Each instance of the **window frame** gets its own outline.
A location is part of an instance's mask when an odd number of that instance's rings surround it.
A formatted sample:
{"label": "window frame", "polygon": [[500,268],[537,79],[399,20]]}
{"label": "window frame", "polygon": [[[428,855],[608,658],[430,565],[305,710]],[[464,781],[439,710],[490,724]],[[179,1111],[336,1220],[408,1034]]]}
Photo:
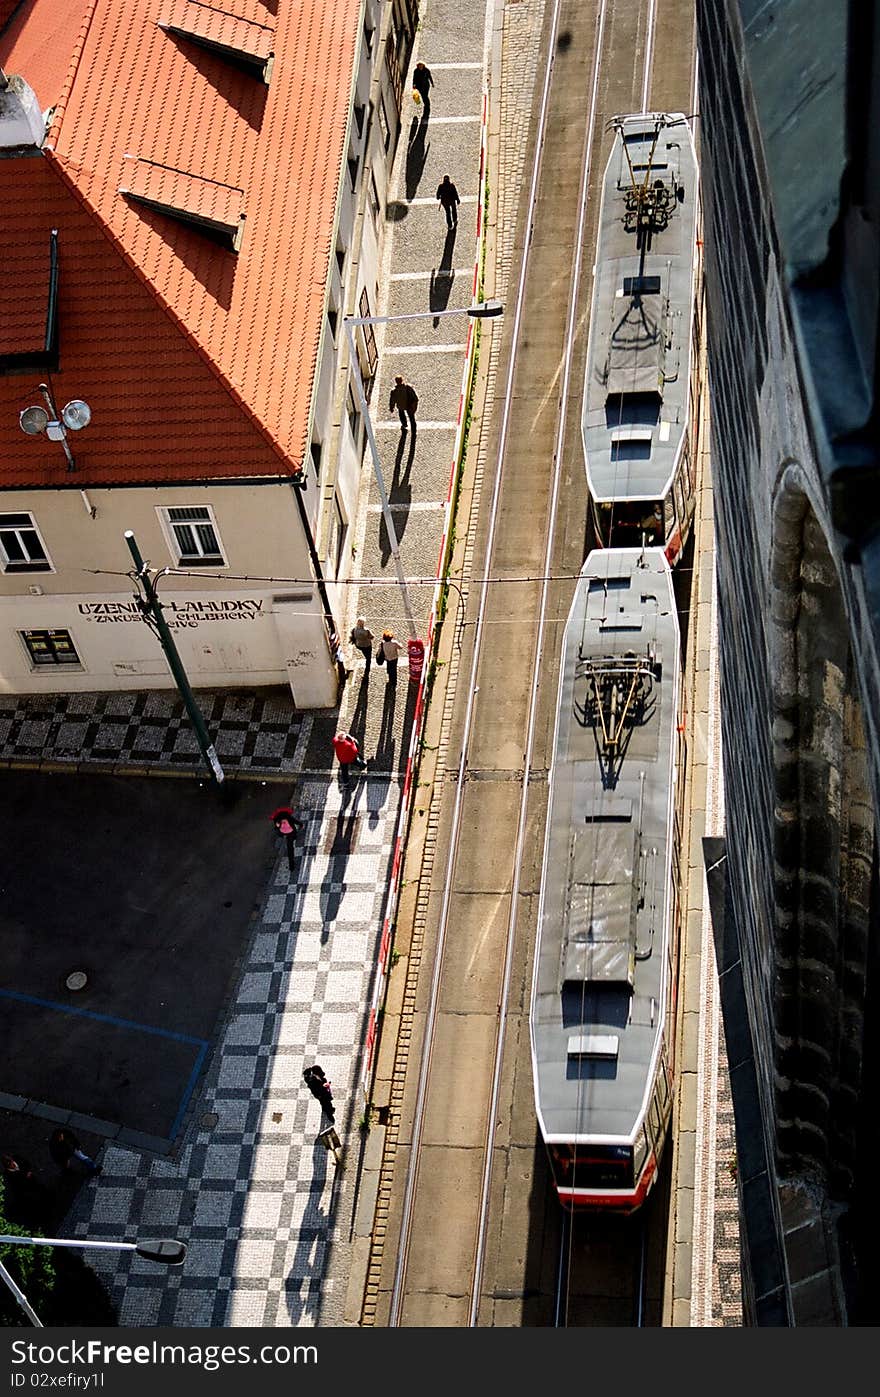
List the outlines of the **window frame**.
{"label": "window frame", "polygon": [[[211,568],[228,570],[230,565],[219,530],[213,506],[209,504],[178,505],[156,506],[157,512],[174,568]],[[220,562],[204,554],[199,558],[182,555],[174,528],[175,524],[180,525],[189,524],[190,527],[208,524],[211,528],[217,543]],[[169,515],[171,510],[207,511],[208,519],[180,520],[172,520]]]}
{"label": "window frame", "polygon": [[[84,671],[84,664],[69,629],[61,627],[40,627],[18,630],[18,634],[33,673],[48,670],[55,673],[60,669],[76,668]],[[43,662],[36,658],[29,642],[30,637],[46,637],[48,645],[53,646],[52,637],[64,635],[75,658],[71,660],[59,660],[56,653],[54,660]]]}
{"label": "window frame", "polygon": [[[0,516],[0,520],[27,517],[31,522],[27,525],[6,525],[4,531],[18,535],[20,530],[28,530],[34,533],[44,556],[42,560],[35,560],[28,557],[28,561],[20,562],[10,560],[2,540],[4,525],[0,521],[0,566],[4,575],[12,575],[24,573],[52,573],[56,571],[41,533],[31,511],[4,511]],[[27,554],[27,549],[22,545],[22,551]]]}

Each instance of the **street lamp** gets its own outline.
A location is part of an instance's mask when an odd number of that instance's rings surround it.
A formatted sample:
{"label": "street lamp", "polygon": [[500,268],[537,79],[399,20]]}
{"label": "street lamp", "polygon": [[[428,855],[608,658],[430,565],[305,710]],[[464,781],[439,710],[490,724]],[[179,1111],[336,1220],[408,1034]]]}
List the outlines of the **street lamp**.
{"label": "street lamp", "polygon": [[61,442],[67,459],[69,472],[75,470],[75,462],[67,440],[67,431],[77,431],[88,425],[91,419],[91,410],[86,402],[80,399],[73,399],[66,404],[59,415],[47,383],[37,385],[50,411],[39,405],[30,406],[21,411],[19,419],[21,430],[30,436],[45,433],[50,440]]}
{"label": "street lamp", "polygon": [[[0,1245],[47,1246],[134,1252],[144,1258],[168,1266],[182,1265],[187,1249],[185,1244],[175,1239],[154,1241],[147,1243],[110,1242],[87,1239],[80,1240],[37,1237],[23,1237],[15,1235],[0,1235]],[[22,1291],[1,1261],[0,1276],[35,1327],[44,1327]]]}
{"label": "street lamp", "polygon": [[503,304],[495,299],[468,307],[411,313],[392,316],[346,316],[343,321],[347,334],[359,406],[364,422],[391,552],[400,588],[410,641],[416,640],[417,634],[399,551],[399,544],[385,487],[379,455],[368,408],[354,333],[354,326],[394,323],[459,315],[466,315],[472,318],[491,318],[503,314]]}
{"label": "street lamp", "polygon": [[164,616],[162,607],[149,565],[143,558],[133,531],[126,530],[124,536],[135,566],[130,576],[143,587],[143,594],[136,592],[135,600],[144,620],[151,626],[164,652],[172,674],[185,705],[202,756],[215,786],[219,788],[225,779],[225,774],[207,729],[206,723],[190,686],[188,678],[172,635]]}

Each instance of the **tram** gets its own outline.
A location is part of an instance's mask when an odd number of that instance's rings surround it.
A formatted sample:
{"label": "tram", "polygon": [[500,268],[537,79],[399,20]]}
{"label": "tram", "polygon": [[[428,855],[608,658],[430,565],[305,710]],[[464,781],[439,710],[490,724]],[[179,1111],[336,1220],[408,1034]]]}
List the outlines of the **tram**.
{"label": "tram", "polygon": [[693,137],[686,118],[682,113],[643,113],[614,117],[615,138],[603,182],[581,422],[585,464],[596,542],[603,547],[662,546],[671,565],[678,561],[691,528],[695,505],[695,450],[699,404],[699,319],[695,298],[698,282],[698,169]]}
{"label": "tram", "polygon": [[684,743],[679,724],[681,670],[678,621],[670,566],[663,547],[592,550],[581,571],[564,634],[530,1006],[530,1038],[536,1112],[559,1200],[566,1209],[596,1208],[630,1212],[641,1206],[655,1179],[670,1121],[674,1083],[674,1024],[678,964],[680,817],[676,799],[683,782]]}

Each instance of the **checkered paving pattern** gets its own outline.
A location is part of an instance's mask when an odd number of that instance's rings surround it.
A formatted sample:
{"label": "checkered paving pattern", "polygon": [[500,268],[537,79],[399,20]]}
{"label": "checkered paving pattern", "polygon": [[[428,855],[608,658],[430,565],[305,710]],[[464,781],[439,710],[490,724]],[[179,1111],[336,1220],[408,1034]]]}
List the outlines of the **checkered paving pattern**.
{"label": "checkered paving pattern", "polygon": [[[186,770],[201,767],[202,758],[183,703],[176,691],[93,693],[38,696],[0,696],[0,758],[10,760],[139,764]],[[304,716],[295,709],[289,689],[242,691],[201,691],[196,697],[222,765],[231,771],[272,772],[297,771]]]}
{"label": "checkered paving pattern", "polygon": [[[122,1240],[174,1237],[188,1244],[184,1267],[167,1272],[130,1254],[96,1254],[88,1259],[103,1275],[124,1326],[310,1326],[342,1323],[354,1191],[361,1140],[357,1070],[390,870],[400,785],[366,774],[344,789],[334,777],[300,782],[300,812],[311,812],[292,872],[282,852],[267,892],[224,1030],[177,1158],[163,1159],[111,1146],[102,1154],[103,1174],[98,1189],[81,1190],[68,1221],[71,1235]],[[304,1068],[317,1060],[333,1084],[336,1129],[345,1149],[339,1166],[316,1136],[328,1122],[301,1079]]]}

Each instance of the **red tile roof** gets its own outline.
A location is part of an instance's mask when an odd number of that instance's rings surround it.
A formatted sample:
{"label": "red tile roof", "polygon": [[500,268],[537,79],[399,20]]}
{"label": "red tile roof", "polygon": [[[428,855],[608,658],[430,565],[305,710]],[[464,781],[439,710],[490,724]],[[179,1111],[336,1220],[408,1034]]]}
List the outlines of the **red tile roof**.
{"label": "red tile roof", "polygon": [[15,12],[7,30],[0,34],[0,64],[7,73],[24,77],[36,93],[40,106],[44,111],[56,104],[71,66],[77,40],[95,0],[22,0],[17,9],[14,3],[10,8]]}
{"label": "red tile roof", "polygon": [[[16,211],[14,249],[31,249],[32,267],[48,268],[49,232],[58,228],[60,369],[48,376],[58,411],[71,398],[85,398],[93,412],[90,426],[68,437],[78,470],[69,477],[61,444],[22,434],[17,418],[22,408],[43,402],[36,386],[48,377],[44,369],[0,377],[0,485],[35,486],[104,484],[203,479],[219,475],[282,474],[285,467],[264,436],[138,278],[94,218],[72,196],[48,160],[37,154],[29,158],[0,160],[0,206],[11,210],[14,191]],[[45,318],[45,284],[34,281],[40,317]]]}
{"label": "red tile roof", "polygon": [[[344,147],[360,8],[358,0],[308,0],[278,6],[274,0],[223,0],[252,35],[254,25],[273,29],[274,66],[270,85],[192,40],[159,27],[191,6],[196,18],[206,7],[191,0],[34,0],[10,50],[10,34],[0,36],[0,64],[30,81],[43,105],[58,101],[42,160],[0,160],[0,196],[19,248],[30,244],[42,258],[47,227],[59,227],[61,373],[55,378],[56,396],[83,396],[93,408],[93,422],[74,442],[78,466],[93,452],[102,472],[114,455],[119,481],[162,475],[188,479],[203,466],[206,474],[285,473],[302,463],[308,448],[307,432]],[[223,218],[246,215],[238,254],[194,226],[119,192],[149,172],[164,194],[205,206],[204,191],[214,189]],[[69,15],[67,82],[53,58],[50,97],[38,40],[63,8]],[[41,163],[57,175],[52,223],[25,204],[49,184]],[[97,441],[103,408],[114,416],[115,441],[104,458]],[[151,402],[149,423],[122,407],[131,394]],[[4,458],[0,478],[10,478],[6,420],[0,421]],[[19,435],[15,461],[41,447]],[[212,430],[220,400],[228,402],[223,431]],[[177,407],[157,421],[176,385]],[[11,381],[0,379],[0,399],[7,399]],[[63,185],[76,196],[64,202]],[[88,334],[102,343],[87,348]]]}

